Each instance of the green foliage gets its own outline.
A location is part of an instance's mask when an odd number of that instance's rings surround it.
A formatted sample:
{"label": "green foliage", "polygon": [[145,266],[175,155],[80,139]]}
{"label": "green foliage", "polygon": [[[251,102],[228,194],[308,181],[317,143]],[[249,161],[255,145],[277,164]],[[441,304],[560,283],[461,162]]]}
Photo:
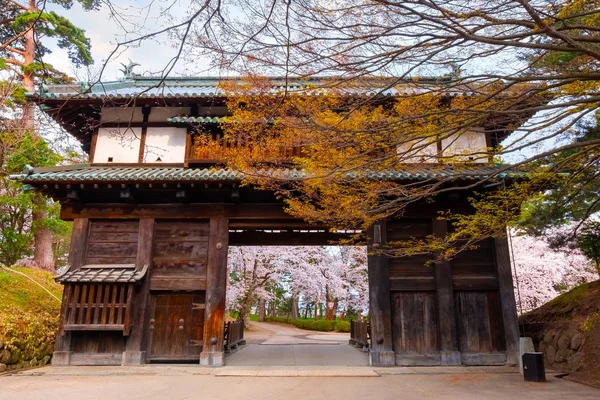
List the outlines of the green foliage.
{"label": "green foliage", "polygon": [[562,315],[567,314],[574,310],[583,300],[586,294],[589,290],[589,284],[585,283],[575,288],[570,291],[559,296],[552,300],[548,303],[558,307],[557,313]]}
{"label": "green foliage", "polygon": [[584,255],[595,263],[596,269],[600,272],[600,222],[594,221],[588,221],[577,238],[577,242],[580,249]]}
{"label": "green foliage", "polygon": [[40,287],[24,276],[11,271],[17,271],[24,274],[47,289],[60,300],[63,287],[52,280],[53,274],[43,270],[24,268],[0,268],[0,340],[5,343],[5,347],[11,354],[10,360],[2,360],[3,363],[22,364],[30,364],[30,360],[40,360],[50,357],[53,351],[56,332],[58,328],[60,304],[57,300]]}
{"label": "green foliage", "polygon": [[[55,257],[59,260],[58,265],[62,265],[65,261],[60,258],[66,251],[71,229],[71,223],[60,220],[59,215],[59,204],[47,202],[48,217],[32,226],[30,221],[32,212],[35,211],[33,193],[24,191],[20,183],[9,181],[6,176],[0,176],[0,262],[10,266],[20,259],[32,255],[33,232],[41,227],[49,228],[56,236]],[[2,166],[3,172],[8,174],[21,172],[27,164],[43,167],[55,165],[63,159],[52,151],[44,140],[29,133],[21,134],[15,132],[5,131],[2,145],[11,141],[12,145],[5,145],[5,158]]]}
{"label": "green foliage", "polygon": [[[11,24],[11,27],[17,34],[29,28],[34,23],[36,34],[56,38],[58,42],[58,47],[67,49],[70,60],[76,65],[91,65],[93,61],[90,51],[91,45],[83,30],[75,26],[67,19],[54,12],[33,11],[26,11],[19,14]],[[32,65],[27,67],[32,68],[36,67]],[[30,73],[33,71],[29,71],[25,73]]]}
{"label": "green foliage", "polygon": [[292,320],[284,317],[269,316],[265,317],[265,322],[275,322],[291,324],[298,328],[302,329],[318,331],[329,332],[333,331],[342,332],[350,332],[350,325],[349,321],[339,320],[341,319],[332,320],[318,319],[320,320],[305,319]]}
{"label": "green foliage", "polygon": [[580,329],[583,333],[586,333],[592,330],[600,318],[600,313],[596,312],[588,316],[585,321],[581,324]]}

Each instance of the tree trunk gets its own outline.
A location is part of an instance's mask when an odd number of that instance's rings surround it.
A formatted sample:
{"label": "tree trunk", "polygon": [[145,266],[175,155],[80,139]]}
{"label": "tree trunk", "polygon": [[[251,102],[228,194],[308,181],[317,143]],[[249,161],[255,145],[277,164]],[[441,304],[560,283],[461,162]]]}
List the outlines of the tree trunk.
{"label": "tree trunk", "polygon": [[[45,196],[39,192],[35,192],[33,201],[34,207],[32,218],[32,222],[34,229],[34,261],[38,267],[50,271],[54,271],[55,267],[52,243],[52,233],[49,228],[45,227],[44,223],[47,217],[47,208]],[[25,67],[29,65],[35,61],[35,42],[34,29],[32,28],[25,33],[25,42],[23,58]],[[35,107],[33,103],[25,103],[22,109],[22,117],[23,127],[32,134],[37,135],[35,131]],[[26,90],[31,93],[35,92],[35,84],[33,75],[30,73],[23,74],[23,85]],[[34,0],[29,0],[28,5],[29,12],[34,12],[39,11]]]}
{"label": "tree trunk", "polygon": [[296,292],[292,293],[292,302],[291,319],[293,320],[297,320],[298,318],[298,297]]}
{"label": "tree trunk", "polygon": [[258,321],[260,322],[264,322],[265,318],[266,308],[266,303],[264,299],[260,298],[259,300],[258,307]]}
{"label": "tree trunk", "polygon": [[315,301],[314,310],[314,320],[316,321],[318,318],[318,314],[317,316],[318,309],[317,304]]}

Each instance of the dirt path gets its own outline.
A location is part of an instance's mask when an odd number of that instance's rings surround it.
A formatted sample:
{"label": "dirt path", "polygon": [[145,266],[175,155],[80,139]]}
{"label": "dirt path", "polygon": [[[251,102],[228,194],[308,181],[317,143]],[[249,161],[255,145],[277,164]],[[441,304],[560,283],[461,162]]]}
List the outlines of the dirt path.
{"label": "dirt path", "polygon": [[339,344],[347,344],[349,339],[349,333],[325,332],[306,330],[300,329],[290,325],[278,323],[251,322],[245,335],[248,344],[275,345],[280,345],[287,344],[291,345],[300,344],[328,344],[332,345]]}

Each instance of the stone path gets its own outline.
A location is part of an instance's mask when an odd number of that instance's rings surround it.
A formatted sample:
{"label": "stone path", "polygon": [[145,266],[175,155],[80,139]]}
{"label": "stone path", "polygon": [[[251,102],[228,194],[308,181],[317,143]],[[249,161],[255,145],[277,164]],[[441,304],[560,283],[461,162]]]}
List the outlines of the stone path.
{"label": "stone path", "polygon": [[339,366],[343,367],[368,365],[368,354],[348,345],[349,333],[321,332],[304,330],[285,324],[252,322],[245,336],[248,344],[225,358],[225,365],[237,367],[244,366]]}

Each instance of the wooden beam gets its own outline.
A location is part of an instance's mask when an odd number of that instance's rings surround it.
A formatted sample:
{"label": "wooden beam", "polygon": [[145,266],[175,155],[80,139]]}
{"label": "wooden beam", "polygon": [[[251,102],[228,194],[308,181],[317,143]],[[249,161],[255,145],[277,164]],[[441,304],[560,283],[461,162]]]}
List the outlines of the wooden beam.
{"label": "wooden beam", "polygon": [[[68,308],[66,303],[70,298],[70,287],[65,287],[64,294],[62,301],[59,331],[56,338],[52,364],[58,366],[70,365],[71,361],[71,332],[65,332],[66,319]],[[80,269],[84,262],[89,229],[89,220],[86,218],[75,218],[73,224],[69,255],[70,270],[75,270]]]}
{"label": "wooden beam", "polygon": [[283,232],[275,233],[260,231],[246,231],[242,232],[230,232],[230,244],[233,246],[292,246],[296,245],[300,246],[305,245],[334,245],[344,239],[350,239],[351,235],[331,233],[329,232],[308,232],[304,233],[298,232]]}
{"label": "wooden beam", "polygon": [[91,165],[94,162],[95,152],[97,144],[98,136],[98,128],[97,130],[96,128],[92,134],[91,148],[90,146],[89,157],[88,161]]}
{"label": "wooden beam", "polygon": [[395,366],[395,355],[393,347],[390,294],[390,285],[388,273],[388,257],[379,251],[386,245],[387,237],[386,221],[381,221],[369,227],[368,234],[368,269],[370,312],[371,336],[370,364],[374,366]]}
{"label": "wooden beam", "polygon": [[495,238],[494,241],[495,258],[498,276],[498,281],[501,304],[502,316],[504,327],[506,350],[506,360],[507,364],[514,365],[518,364],[519,350],[519,332],[514,291],[508,242],[506,238]]}
{"label": "wooden beam", "polygon": [[84,206],[68,205],[64,204],[61,209],[61,220],[73,220],[77,218],[129,219],[136,218],[173,218],[206,219],[216,215],[222,215],[231,219],[294,219],[290,215],[285,213],[282,204],[265,203],[243,204],[205,203],[138,205],[118,203],[94,204],[89,203]]}
{"label": "wooden beam", "polygon": [[223,365],[223,338],[226,292],[227,270],[228,236],[229,238],[228,225],[228,219],[222,215],[211,218],[209,229],[209,241],[207,275],[206,303],[202,352],[200,355],[200,364],[208,366],[219,366]]}
{"label": "wooden beam", "polygon": [[[461,358],[458,346],[454,299],[452,275],[452,269],[449,261],[445,260],[435,264],[435,272],[438,306],[438,320],[440,335],[440,341],[441,365],[461,365]],[[434,235],[438,237],[444,237],[447,233],[447,221],[434,218],[432,222]]]}
{"label": "wooden beam", "polygon": [[152,108],[148,106],[142,106],[143,122],[142,120],[140,139],[140,145],[138,157],[138,162],[143,164],[144,160],[144,155],[146,143],[146,139],[148,126],[148,121]]}
{"label": "wooden beam", "polygon": [[152,265],[152,258],[155,222],[153,218],[142,218],[139,224],[138,243],[136,261],[136,269],[141,270],[146,265],[150,266],[140,285],[135,288],[134,297],[132,301],[131,331],[127,339],[125,351],[123,354],[123,365],[138,365],[146,363],[146,350],[148,339],[148,330],[147,323],[148,317],[150,290],[150,276]]}

